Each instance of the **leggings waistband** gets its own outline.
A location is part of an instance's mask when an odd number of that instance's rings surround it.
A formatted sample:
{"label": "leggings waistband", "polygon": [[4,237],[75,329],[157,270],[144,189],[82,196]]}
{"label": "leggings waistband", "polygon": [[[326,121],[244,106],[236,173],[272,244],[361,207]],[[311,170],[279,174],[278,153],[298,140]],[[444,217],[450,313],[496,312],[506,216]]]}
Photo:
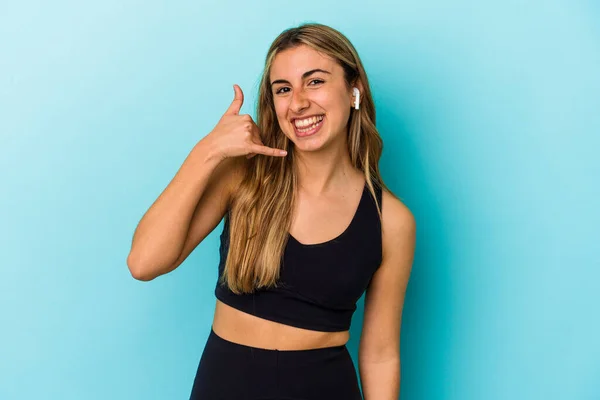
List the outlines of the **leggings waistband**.
{"label": "leggings waistband", "polygon": [[314,362],[314,360],[326,358],[331,356],[335,356],[348,351],[347,346],[343,345],[309,349],[291,350],[268,349],[250,346],[230,341],[219,336],[212,328],[208,338],[220,347],[222,351],[230,351],[242,353],[249,353],[253,356],[272,358],[285,362],[287,360],[292,361],[296,363],[304,361],[309,361]]}
{"label": "leggings waistband", "polygon": [[356,371],[346,345],[310,349],[294,350],[265,349],[232,342],[217,335],[212,328],[199,364],[190,399],[214,400],[329,400],[333,399],[362,400]]}

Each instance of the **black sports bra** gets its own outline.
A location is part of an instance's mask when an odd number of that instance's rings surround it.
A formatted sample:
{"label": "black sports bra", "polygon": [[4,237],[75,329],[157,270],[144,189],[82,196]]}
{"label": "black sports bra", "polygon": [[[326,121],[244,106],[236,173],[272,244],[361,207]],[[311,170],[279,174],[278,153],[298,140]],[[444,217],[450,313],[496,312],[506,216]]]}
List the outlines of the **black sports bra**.
{"label": "black sports bra", "polygon": [[[374,200],[366,184],[360,202],[351,222],[344,232],[335,238],[325,242],[316,244],[302,244],[288,233],[288,241],[285,247],[278,288],[258,289],[255,293],[236,295],[225,285],[216,284],[215,295],[217,299],[241,311],[269,320],[301,328],[330,332],[349,330],[357,302],[365,291],[382,260],[382,244],[381,225]],[[219,277],[223,274],[229,243],[229,216],[227,212],[221,235]],[[376,198],[381,206],[381,188],[375,186]]]}

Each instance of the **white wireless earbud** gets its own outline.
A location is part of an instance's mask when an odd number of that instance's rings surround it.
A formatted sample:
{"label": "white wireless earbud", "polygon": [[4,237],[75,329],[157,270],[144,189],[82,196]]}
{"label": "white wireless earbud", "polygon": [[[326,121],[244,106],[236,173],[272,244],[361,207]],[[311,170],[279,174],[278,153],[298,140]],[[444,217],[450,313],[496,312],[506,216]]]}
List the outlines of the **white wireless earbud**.
{"label": "white wireless earbud", "polygon": [[354,97],[355,95],[354,107],[357,111],[359,109],[360,95],[359,89],[356,87],[354,87],[353,89]]}

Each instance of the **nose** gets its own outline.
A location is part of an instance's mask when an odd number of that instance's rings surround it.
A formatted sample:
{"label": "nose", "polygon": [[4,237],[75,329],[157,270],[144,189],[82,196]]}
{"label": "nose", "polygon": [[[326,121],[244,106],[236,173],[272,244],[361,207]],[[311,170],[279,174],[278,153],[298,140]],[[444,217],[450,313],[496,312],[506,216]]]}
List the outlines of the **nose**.
{"label": "nose", "polygon": [[292,91],[292,96],[290,105],[290,109],[297,114],[308,108],[310,104],[306,94],[303,89],[302,89]]}

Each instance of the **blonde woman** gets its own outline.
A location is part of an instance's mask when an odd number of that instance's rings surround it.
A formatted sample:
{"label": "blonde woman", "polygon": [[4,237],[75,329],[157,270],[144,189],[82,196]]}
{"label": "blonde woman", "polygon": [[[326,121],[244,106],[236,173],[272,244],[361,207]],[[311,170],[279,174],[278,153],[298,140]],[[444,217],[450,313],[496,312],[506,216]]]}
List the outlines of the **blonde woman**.
{"label": "blonde woman", "polygon": [[[339,31],[321,24],[305,24],[282,32],[270,46],[260,86],[256,117],[238,114],[244,99],[242,89],[235,84],[233,101],[213,130],[196,144],[175,177],[138,224],[127,262],[134,278],[149,281],[178,267],[201,241],[225,218],[220,247],[219,278],[215,286],[216,307],[209,337],[202,354],[191,392],[191,399],[299,399],[387,400],[399,397],[400,375],[400,330],[404,296],[412,265],[416,230],[414,217],[407,207],[383,184],[378,166],[383,144],[375,125],[375,110],[365,70],[353,45]],[[365,308],[358,363],[362,394],[355,369],[346,345],[355,304],[365,292]]]}

